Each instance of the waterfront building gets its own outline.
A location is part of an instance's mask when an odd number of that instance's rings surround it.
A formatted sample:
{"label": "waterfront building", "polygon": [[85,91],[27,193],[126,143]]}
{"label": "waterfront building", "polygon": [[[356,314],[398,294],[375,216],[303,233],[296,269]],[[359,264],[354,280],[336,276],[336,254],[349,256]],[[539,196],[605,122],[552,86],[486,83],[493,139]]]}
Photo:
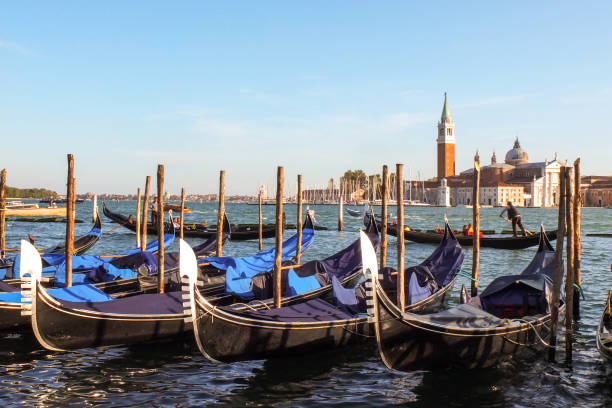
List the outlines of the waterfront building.
{"label": "waterfront building", "polygon": [[605,207],[612,208],[612,176],[588,176],[581,178],[581,190],[583,198],[583,205],[591,207]]}
{"label": "waterfront building", "polygon": [[[491,202],[498,202],[491,205],[506,205],[499,199],[509,194],[514,194],[514,190],[507,190],[508,186],[519,187],[523,189],[523,194],[519,201],[524,204],[514,204],[535,207],[550,207],[558,205],[559,193],[559,179],[560,169],[564,164],[558,160],[555,153],[553,161],[529,162],[528,152],[521,148],[518,138],[516,138],[513,147],[506,153],[504,163],[498,163],[494,151],[489,165],[481,166],[481,174],[482,186],[496,186],[501,195],[491,192]],[[460,173],[459,178],[471,179],[473,172],[473,167]],[[461,199],[457,194],[457,203],[464,204]]]}

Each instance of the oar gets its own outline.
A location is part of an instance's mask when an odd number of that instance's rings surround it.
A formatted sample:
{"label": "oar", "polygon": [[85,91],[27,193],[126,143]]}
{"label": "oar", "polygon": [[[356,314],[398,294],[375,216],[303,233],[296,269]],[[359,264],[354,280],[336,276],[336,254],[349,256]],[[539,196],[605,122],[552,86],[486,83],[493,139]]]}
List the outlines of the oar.
{"label": "oar", "polygon": [[[534,233],[526,228],[524,226],[525,232],[529,235],[534,235]],[[512,223],[512,222],[509,218],[505,218],[505,216],[503,219],[510,223],[511,225]]]}
{"label": "oar", "polygon": [[130,215],[126,221],[126,222],[123,223],[118,225],[110,230],[105,232],[105,233],[109,233],[112,232],[117,229],[129,223],[131,224],[134,221],[131,218],[132,215]]}
{"label": "oar", "polygon": [[[17,248],[7,248],[3,250],[6,252],[17,252],[21,251],[21,249]],[[44,249],[37,248],[37,251],[42,252],[43,250]]]}

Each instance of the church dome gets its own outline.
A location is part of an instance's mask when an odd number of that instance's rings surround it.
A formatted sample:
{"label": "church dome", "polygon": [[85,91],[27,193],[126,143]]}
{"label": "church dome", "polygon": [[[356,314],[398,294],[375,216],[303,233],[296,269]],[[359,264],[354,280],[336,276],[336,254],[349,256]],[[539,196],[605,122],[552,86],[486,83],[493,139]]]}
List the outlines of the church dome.
{"label": "church dome", "polygon": [[518,165],[528,163],[529,160],[527,152],[522,149],[519,142],[517,137],[514,143],[513,148],[506,153],[505,159],[505,163],[515,166]]}

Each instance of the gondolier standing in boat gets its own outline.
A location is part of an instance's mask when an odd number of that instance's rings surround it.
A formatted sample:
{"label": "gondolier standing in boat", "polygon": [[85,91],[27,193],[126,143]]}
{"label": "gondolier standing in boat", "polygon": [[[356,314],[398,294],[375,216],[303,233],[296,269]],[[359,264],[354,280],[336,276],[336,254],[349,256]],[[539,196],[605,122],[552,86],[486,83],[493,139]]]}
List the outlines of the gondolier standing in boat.
{"label": "gondolier standing in boat", "polygon": [[[517,238],[517,225],[519,226],[522,232],[523,236],[527,236],[526,231],[522,224],[521,219],[521,215],[517,209],[513,205],[511,201],[507,201],[507,205],[502,211],[499,216],[503,218],[512,223],[513,232],[513,236]],[[505,212],[507,212],[508,219],[503,216]]]}
{"label": "gondolier standing in boat", "polygon": [[158,198],[156,197],[155,196],[153,202],[150,207],[151,211],[151,221],[155,226],[156,224],[158,213]]}

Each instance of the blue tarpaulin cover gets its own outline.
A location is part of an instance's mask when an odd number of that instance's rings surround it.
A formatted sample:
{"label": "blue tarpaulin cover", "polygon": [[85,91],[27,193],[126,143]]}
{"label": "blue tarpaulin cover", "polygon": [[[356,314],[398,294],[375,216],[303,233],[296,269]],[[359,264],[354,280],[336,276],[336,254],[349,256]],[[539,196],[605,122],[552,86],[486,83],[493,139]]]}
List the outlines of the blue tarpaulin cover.
{"label": "blue tarpaulin cover", "polygon": [[[89,284],[81,284],[66,288],[59,288],[46,290],[49,294],[56,298],[75,302],[82,301],[101,302],[115,299],[94,286]],[[22,303],[21,292],[7,292],[5,293],[0,293],[0,302]],[[28,302],[23,303],[29,303],[29,299]]]}
{"label": "blue tarpaulin cover", "polygon": [[[90,270],[96,268],[104,263],[107,263],[112,261],[117,258],[111,257],[100,258],[100,256],[88,255],[80,255],[82,256],[73,255],[72,259],[73,271],[86,270]],[[49,266],[58,266],[58,273],[62,274],[62,265],[65,265],[65,253],[53,253],[49,254],[44,254],[40,256]],[[17,255],[14,262],[13,269],[14,270],[13,274],[14,278],[20,278],[20,255]],[[113,254],[113,255],[122,256],[130,255],[140,252],[140,247]],[[158,250],[158,240],[147,243],[147,252],[153,252]],[[174,234],[164,234],[164,242],[166,246],[171,245],[174,240]],[[44,273],[47,274],[52,274],[50,269],[45,268]],[[65,269],[63,273],[65,274]]]}
{"label": "blue tarpaulin cover", "polygon": [[[199,263],[209,263],[215,268],[226,271],[226,292],[234,294],[245,299],[249,299],[254,297],[251,287],[251,279],[258,274],[272,270],[274,266],[275,248],[246,257],[213,257],[204,259]],[[295,257],[297,246],[297,235],[295,235],[283,243],[282,250],[282,261],[287,261]],[[314,229],[304,229],[302,239],[302,253],[310,246],[314,240]]]}
{"label": "blue tarpaulin cover", "polygon": [[314,275],[303,277],[298,276],[294,270],[295,269],[290,269],[288,275],[288,284],[289,296],[293,296],[298,295],[318,289],[322,286],[321,285]]}

